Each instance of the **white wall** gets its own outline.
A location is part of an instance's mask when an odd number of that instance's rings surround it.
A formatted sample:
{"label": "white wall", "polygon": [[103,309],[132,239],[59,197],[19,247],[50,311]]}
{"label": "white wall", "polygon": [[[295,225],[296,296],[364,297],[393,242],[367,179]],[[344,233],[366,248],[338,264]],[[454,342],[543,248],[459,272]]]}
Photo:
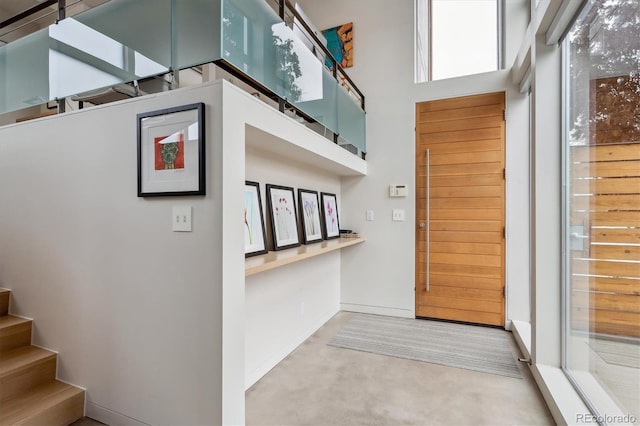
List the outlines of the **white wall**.
{"label": "white wall", "polygon": [[[245,385],[247,389],[299,345],[337,312],[340,308],[340,277],[341,252],[333,252],[248,277],[245,283]],[[361,180],[366,172],[365,162],[298,123],[244,93],[240,93],[237,99],[247,98],[246,103],[237,106],[247,114],[245,164],[246,179],[260,183],[268,240],[271,241],[265,184],[274,184],[293,187],[297,193],[298,188],[334,193],[338,196],[338,205],[341,217],[348,212],[342,207],[341,192],[341,176],[357,174]],[[361,245],[344,250],[357,250]]]}
{"label": "white wall", "polygon": [[[317,28],[327,28],[352,21],[354,25],[354,66],[346,70],[366,96],[367,112],[367,160],[369,171],[366,179],[344,178],[342,185],[342,201],[346,210],[345,223],[366,236],[368,244],[357,251],[342,253],[342,306],[346,309],[410,317],[414,316],[414,253],[415,199],[414,195],[415,103],[436,99],[499,91],[507,92],[507,278],[507,319],[529,319],[528,258],[528,102],[526,96],[518,93],[511,83],[509,70],[414,85],[414,25],[413,0],[388,1],[376,0],[329,0],[321,2],[304,0],[300,4]],[[506,65],[510,66],[524,34],[527,22],[527,8],[524,1],[507,1]],[[388,184],[408,184],[410,196],[405,199],[390,199],[387,195]],[[398,208],[406,210],[406,222],[391,222],[391,211]],[[375,211],[375,219],[372,223],[364,220],[367,208]]]}
{"label": "white wall", "polygon": [[[34,318],[34,344],[60,351],[58,377],[87,389],[88,414],[112,424],[141,422],[151,424],[210,424],[222,422],[222,282],[226,269],[221,254],[228,238],[222,231],[223,167],[220,125],[220,84],[141,98],[0,128],[0,267],[0,286],[13,290],[11,312]],[[144,198],[136,197],[136,113],[201,101],[207,105],[207,196]],[[171,207],[184,204],[193,206],[193,233],[171,232]],[[241,270],[235,273],[242,280]]]}
{"label": "white wall", "polygon": [[[340,275],[341,253],[334,252],[248,277],[243,285],[232,280],[224,281],[223,358],[223,407],[229,411],[229,417],[223,416],[223,421],[228,424],[240,424],[244,422],[244,390],[260,378],[339,310]],[[223,86],[223,135],[225,151],[224,163],[230,168],[230,178],[243,184],[245,179],[260,182],[263,204],[266,199],[265,187],[267,183],[335,193],[342,213],[340,194],[340,177],[347,175],[364,176],[367,172],[367,163],[254,97],[225,82]],[[224,232],[236,237],[244,232],[240,217],[243,205],[231,206],[226,203]],[[241,150],[243,165],[227,160],[228,150]],[[232,153],[231,159],[238,158],[239,153]],[[359,247],[353,247],[344,251],[355,250]]]}
{"label": "white wall", "polygon": [[[340,252],[333,252],[278,269],[247,277],[245,287],[246,309],[245,377],[247,389],[335,314],[340,310]],[[268,240],[271,242],[265,183],[294,187],[295,191],[299,188],[340,194],[340,177],[318,168],[300,165],[290,161],[283,161],[280,156],[268,151],[253,148],[246,151],[246,179],[260,183],[265,221],[268,233]]]}

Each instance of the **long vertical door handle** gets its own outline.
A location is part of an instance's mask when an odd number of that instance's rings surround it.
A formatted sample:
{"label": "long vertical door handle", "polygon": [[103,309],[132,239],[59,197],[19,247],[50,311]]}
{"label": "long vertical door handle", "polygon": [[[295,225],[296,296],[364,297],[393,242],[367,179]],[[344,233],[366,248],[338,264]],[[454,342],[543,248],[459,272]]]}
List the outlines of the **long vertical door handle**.
{"label": "long vertical door handle", "polygon": [[430,151],[428,148],[425,153],[426,167],[425,186],[426,184],[426,235],[425,240],[426,262],[426,270],[425,289],[428,293],[430,290]]}

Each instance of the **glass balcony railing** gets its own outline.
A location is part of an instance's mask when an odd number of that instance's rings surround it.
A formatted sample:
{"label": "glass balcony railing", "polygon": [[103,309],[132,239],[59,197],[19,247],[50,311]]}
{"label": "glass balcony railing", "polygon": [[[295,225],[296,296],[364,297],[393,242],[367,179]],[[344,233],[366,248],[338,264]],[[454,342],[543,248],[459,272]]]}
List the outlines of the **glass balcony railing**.
{"label": "glass balcony railing", "polygon": [[288,25],[265,0],[112,0],[100,6],[58,22],[0,48],[0,114],[87,92],[132,82],[211,62],[220,65],[279,103],[312,123],[319,123],[334,135],[334,141],[363,156],[366,152],[364,98],[353,84],[338,84],[338,70],[326,68],[327,51],[310,39],[303,26]]}

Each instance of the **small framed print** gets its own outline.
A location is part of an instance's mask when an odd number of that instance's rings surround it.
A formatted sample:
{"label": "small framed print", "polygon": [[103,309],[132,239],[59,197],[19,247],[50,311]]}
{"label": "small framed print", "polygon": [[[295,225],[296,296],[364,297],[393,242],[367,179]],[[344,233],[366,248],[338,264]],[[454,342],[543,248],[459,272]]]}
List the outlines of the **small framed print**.
{"label": "small framed print", "polygon": [[298,195],[299,207],[301,214],[303,240],[304,244],[308,244],[320,241],[323,239],[322,229],[320,215],[318,192],[304,189],[298,189]]}
{"label": "small framed print", "polygon": [[300,240],[298,232],[298,223],[294,192],[293,188],[289,187],[267,184],[266,186],[268,197],[268,202],[274,246],[274,250],[279,250],[287,248],[296,247],[300,245]]}
{"label": "small framed print", "polygon": [[339,221],[338,214],[337,199],[335,194],[327,193],[322,192],[321,195],[322,212],[324,237],[326,239],[339,238],[340,234]]}
{"label": "small framed print", "polygon": [[245,223],[244,237],[245,257],[253,256],[267,253],[265,226],[261,199],[259,183],[246,180],[244,194],[244,225]]}
{"label": "small framed print", "polygon": [[138,197],[192,195],[205,195],[205,120],[203,103],[197,103],[177,107],[137,114],[138,190]]}

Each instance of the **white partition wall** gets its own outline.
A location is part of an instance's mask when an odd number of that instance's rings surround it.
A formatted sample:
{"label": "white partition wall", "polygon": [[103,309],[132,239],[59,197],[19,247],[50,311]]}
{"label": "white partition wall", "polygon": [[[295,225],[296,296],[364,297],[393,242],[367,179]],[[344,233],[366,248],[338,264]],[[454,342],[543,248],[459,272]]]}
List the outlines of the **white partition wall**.
{"label": "white partition wall", "polygon": [[[222,149],[220,112],[221,84],[137,99],[0,128],[0,279],[0,286],[12,289],[12,313],[34,318],[34,344],[59,351],[58,378],[87,388],[87,414],[111,424],[220,423],[222,410],[222,317],[223,278],[228,272],[221,256],[227,243],[222,226],[225,169],[221,157]],[[177,197],[137,198],[136,180],[136,114],[195,102],[206,103],[207,161],[207,195],[203,197]],[[176,233],[171,230],[172,206],[191,205],[193,213],[193,233]]]}
{"label": "white partition wall", "polygon": [[[228,83],[219,81],[0,128],[0,286],[13,290],[11,313],[35,318],[34,344],[59,351],[59,379],[87,388],[87,414],[108,424],[244,424],[244,388],[265,373],[339,310],[341,254],[334,252],[254,276],[245,283],[242,212],[244,179],[276,184],[336,193],[340,205],[341,177],[366,175],[366,162]],[[137,198],[136,114],[203,101],[206,109],[206,196]],[[192,206],[193,232],[172,232],[173,206]]]}

